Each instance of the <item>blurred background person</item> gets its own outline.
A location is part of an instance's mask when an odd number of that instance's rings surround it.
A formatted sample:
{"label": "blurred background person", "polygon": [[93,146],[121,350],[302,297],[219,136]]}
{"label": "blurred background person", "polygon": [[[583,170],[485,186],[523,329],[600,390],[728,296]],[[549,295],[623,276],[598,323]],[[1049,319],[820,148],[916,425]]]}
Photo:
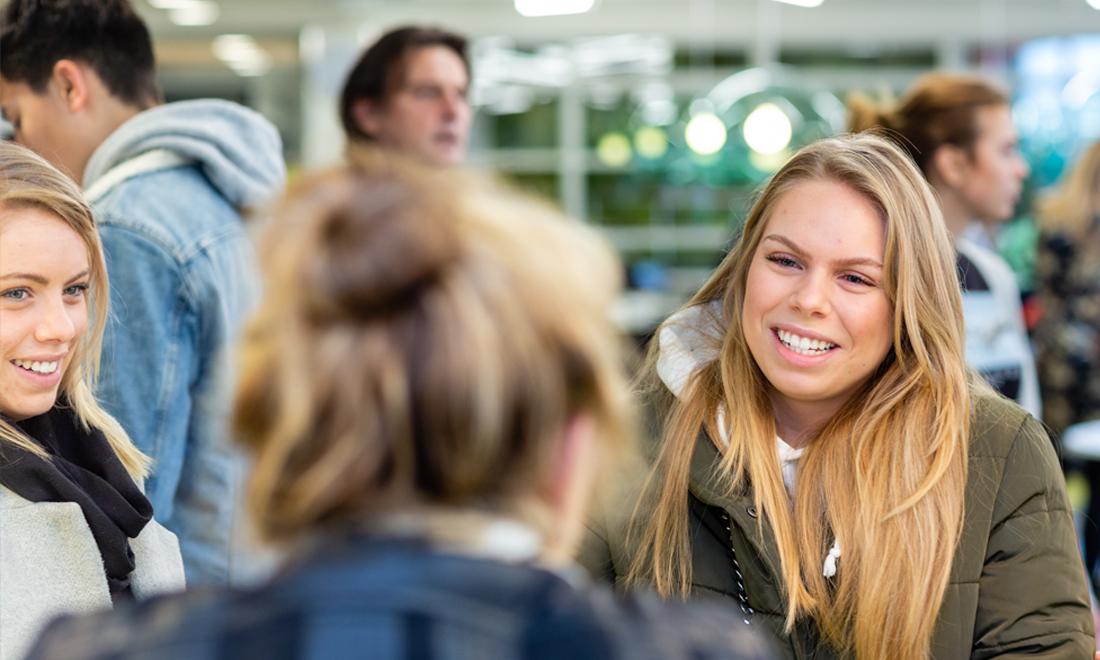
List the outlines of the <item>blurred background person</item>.
{"label": "blurred background person", "polygon": [[465,159],[473,114],[468,97],[470,84],[470,66],[466,38],[440,29],[410,26],[389,31],[367,49],[348,75],[340,99],[341,118],[349,143],[367,142],[405,153],[434,165],[445,166],[461,164]]}
{"label": "blurred background person", "polygon": [[103,332],[108,315],[106,267],[92,214],[74,183],[33,153],[8,142],[0,142],[0,553],[0,660],[20,660],[43,627],[56,615],[111,608],[111,604],[184,588],[183,570],[176,538],[152,519],[152,507],[140,488],[149,463],[114,419],[99,406],[93,394]]}
{"label": "blurred background person", "polygon": [[[1064,179],[1062,185],[1039,203],[1040,235],[1036,273],[1036,296],[1040,317],[1032,335],[1035,344],[1040,384],[1043,392],[1044,420],[1055,433],[1061,433],[1071,425],[1100,418],[1100,143],[1094,143],[1080,158]],[[1097,592],[1096,564],[1100,554],[1100,463],[1086,460],[1084,467],[1091,494],[1083,529],[1086,566]]]}
{"label": "blurred background person", "polygon": [[231,383],[228,348],[258,296],[253,250],[240,213],[271,198],[286,183],[280,140],[275,128],[259,114],[232,102],[208,99],[164,104],[157,80],[149,31],[128,0],[12,0],[5,6],[0,34],[0,108],[15,128],[14,139],[43,156],[82,185],[94,208],[111,278],[112,312],[105,331],[100,401],[153,463],[146,489],[158,520],[178,535],[189,584],[225,584],[234,571],[247,572],[234,564],[242,470],[226,436]]}
{"label": "blurred background person", "polygon": [[[938,72],[920,78],[896,103],[876,104],[860,93],[849,97],[849,129],[855,132],[878,128],[908,151],[934,189],[956,249],[966,327],[966,360],[996,389],[1041,420],[1041,399],[1034,358],[1025,327],[1017,278],[1004,260],[988,246],[992,243],[974,239],[1011,218],[1029,170],[1018,149],[1018,134],[1013,124],[1007,95],[979,77]],[[976,224],[982,229],[977,232],[971,227]]]}
{"label": "blurred background person", "polygon": [[1043,389],[1044,421],[1058,433],[1070,425],[1100,417],[1100,143],[1094,143],[1080,158],[1059,187],[1038,203],[1041,232],[1036,277],[1036,299],[1040,305],[1041,317],[1033,332],[1041,385]]}
{"label": "blurred background person", "polygon": [[349,165],[307,178],[294,188],[265,234],[266,297],[241,349],[242,379],[236,398],[235,431],[256,458],[250,486],[251,508],[265,537],[294,547],[297,556],[271,584],[250,593],[194,594],[164,599],[129,614],[65,620],[44,637],[32,658],[347,658],[369,656],[379,658],[765,658],[764,646],[725,609],[691,610],[640,597],[626,604],[589,585],[572,559],[596,475],[627,448],[628,422],[618,337],[606,311],[618,289],[618,261],[594,234],[545,206],[474,178],[396,161],[391,153],[352,151]]}

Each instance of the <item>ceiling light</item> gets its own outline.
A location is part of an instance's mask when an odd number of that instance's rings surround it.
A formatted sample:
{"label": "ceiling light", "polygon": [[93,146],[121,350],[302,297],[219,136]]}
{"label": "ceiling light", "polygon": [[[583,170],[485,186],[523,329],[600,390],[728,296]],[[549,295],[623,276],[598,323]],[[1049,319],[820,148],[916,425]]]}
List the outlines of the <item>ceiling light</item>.
{"label": "ceiling light", "polygon": [[1093,8],[1096,9],[1100,10],[1100,0],[1087,0],[1088,5]]}
{"label": "ceiling light", "polygon": [[777,105],[770,103],[764,103],[759,106],[749,115],[744,124],[743,133],[747,144],[756,152],[767,155],[779,153],[789,144],[792,136],[792,125],[785,113]]}
{"label": "ceiling light", "polygon": [[624,134],[617,132],[610,132],[601,137],[597,145],[597,158],[607,167],[619,168],[628,164],[632,155],[630,140]]}
{"label": "ceiling light", "polygon": [[798,6],[803,7],[816,7],[822,4],[824,0],[776,0],[776,1]]}
{"label": "ceiling light", "polygon": [[662,128],[655,126],[646,126],[641,128],[635,133],[634,140],[634,147],[639,154],[645,158],[650,159],[657,159],[663,157],[668,150],[668,142],[666,134]]}
{"label": "ceiling light", "polygon": [[195,0],[191,3],[175,8],[169,9],[168,17],[174,24],[182,26],[201,26],[210,25],[216,22],[220,14],[218,5],[211,0]]}
{"label": "ceiling light", "polygon": [[693,151],[701,155],[713,154],[719,151],[726,142],[727,134],[726,128],[722,121],[712,113],[706,112],[695,115],[689,122],[685,131],[685,138],[688,145]]}
{"label": "ceiling light", "polygon": [[262,50],[252,36],[241,34],[226,34],[216,37],[212,42],[212,50],[217,58],[224,61],[235,61],[252,57]]}
{"label": "ceiling light", "polygon": [[147,0],[149,5],[155,8],[168,10],[185,8],[196,3],[197,0]]}
{"label": "ceiling light", "polygon": [[266,74],[271,69],[271,57],[251,36],[242,34],[225,34],[215,38],[212,43],[212,49],[216,57],[225,63],[228,67],[241,76],[258,76]]}
{"label": "ceiling light", "polygon": [[526,17],[536,17],[585,13],[593,8],[596,0],[515,0],[514,5],[517,12]]}

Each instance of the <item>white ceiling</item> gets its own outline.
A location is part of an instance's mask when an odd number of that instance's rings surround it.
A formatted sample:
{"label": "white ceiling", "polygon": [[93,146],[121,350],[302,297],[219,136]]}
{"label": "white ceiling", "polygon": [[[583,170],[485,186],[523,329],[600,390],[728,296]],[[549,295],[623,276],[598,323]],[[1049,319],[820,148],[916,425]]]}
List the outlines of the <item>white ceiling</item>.
{"label": "white ceiling", "polygon": [[144,0],[133,0],[159,40],[199,40],[225,33],[247,33],[262,37],[292,37],[309,22],[329,26],[364,25],[365,29],[378,30],[409,22],[447,27],[474,37],[506,34],[522,45],[564,41],[574,37],[631,33],[666,34],[682,45],[715,42],[721,47],[752,49],[758,34],[778,28],[783,46],[872,48],[889,47],[939,47],[945,44],[1016,44],[1037,37],[1084,33],[1100,33],[1100,12],[1089,7],[1084,0],[825,0],[820,7],[809,9],[774,3],[770,0],[599,0],[596,9],[584,15],[525,19],[514,11],[511,0],[218,0],[222,15],[216,24],[204,27],[178,27],[169,22],[165,11],[150,7]]}

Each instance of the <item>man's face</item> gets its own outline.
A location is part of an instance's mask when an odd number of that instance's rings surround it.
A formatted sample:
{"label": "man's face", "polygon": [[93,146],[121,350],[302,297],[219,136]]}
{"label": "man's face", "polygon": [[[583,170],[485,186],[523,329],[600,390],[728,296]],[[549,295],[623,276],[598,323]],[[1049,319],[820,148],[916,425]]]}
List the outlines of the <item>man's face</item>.
{"label": "man's face", "polygon": [[15,130],[14,137],[17,142],[40,155],[71,178],[80,183],[87,157],[88,148],[72,129],[71,115],[53,77],[42,93],[36,93],[26,82],[14,82],[0,76],[0,107],[6,120],[12,124]]}
{"label": "man's face", "polygon": [[381,146],[411,153],[433,164],[442,166],[460,164],[465,157],[472,117],[472,112],[467,96],[469,81],[464,62],[453,50],[444,46],[427,46],[410,52],[406,57],[403,83],[391,92],[381,105],[365,99],[356,104],[355,113],[358,126]]}

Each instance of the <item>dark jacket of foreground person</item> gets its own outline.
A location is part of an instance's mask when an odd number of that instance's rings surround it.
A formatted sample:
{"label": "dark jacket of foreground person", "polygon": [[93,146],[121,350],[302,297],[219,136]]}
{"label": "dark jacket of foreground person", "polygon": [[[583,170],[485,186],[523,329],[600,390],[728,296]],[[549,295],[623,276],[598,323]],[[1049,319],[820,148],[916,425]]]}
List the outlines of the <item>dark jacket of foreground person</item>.
{"label": "dark jacket of foreground person", "polygon": [[[1086,583],[1063,479],[1054,451],[1040,424],[1021,409],[1000,398],[985,396],[974,400],[963,530],[951,569],[950,579],[931,644],[934,660],[974,660],[1020,658],[1036,655],[1046,658],[1093,660],[1093,628]],[[783,632],[786,605],[777,587],[779,557],[767,522],[761,535],[751,491],[730,495],[717,483],[713,466],[719,455],[713,443],[704,434],[697,443],[692,464],[690,495],[694,593],[724,595],[730,604],[738,604],[743,592],[755,627],[770,630],[784,659],[832,660],[839,654],[821,641],[812,622],[801,621],[790,636]],[[591,571],[623,586],[633,547],[624,535],[633,503],[617,518],[615,514],[589,534],[579,560]],[[740,593],[733,570],[734,551],[745,587]]]}
{"label": "dark jacket of foreground person", "polygon": [[296,568],[291,568],[265,588],[249,592],[194,592],[146,601],[129,610],[55,621],[28,659],[107,659],[205,660],[218,658],[279,660],[356,658],[426,660],[434,658],[503,659],[704,659],[763,660],[774,656],[731,611],[720,607],[671,607],[648,595],[617,599],[609,590],[564,576],[532,566],[433,552],[423,542],[352,537],[330,544]]}

